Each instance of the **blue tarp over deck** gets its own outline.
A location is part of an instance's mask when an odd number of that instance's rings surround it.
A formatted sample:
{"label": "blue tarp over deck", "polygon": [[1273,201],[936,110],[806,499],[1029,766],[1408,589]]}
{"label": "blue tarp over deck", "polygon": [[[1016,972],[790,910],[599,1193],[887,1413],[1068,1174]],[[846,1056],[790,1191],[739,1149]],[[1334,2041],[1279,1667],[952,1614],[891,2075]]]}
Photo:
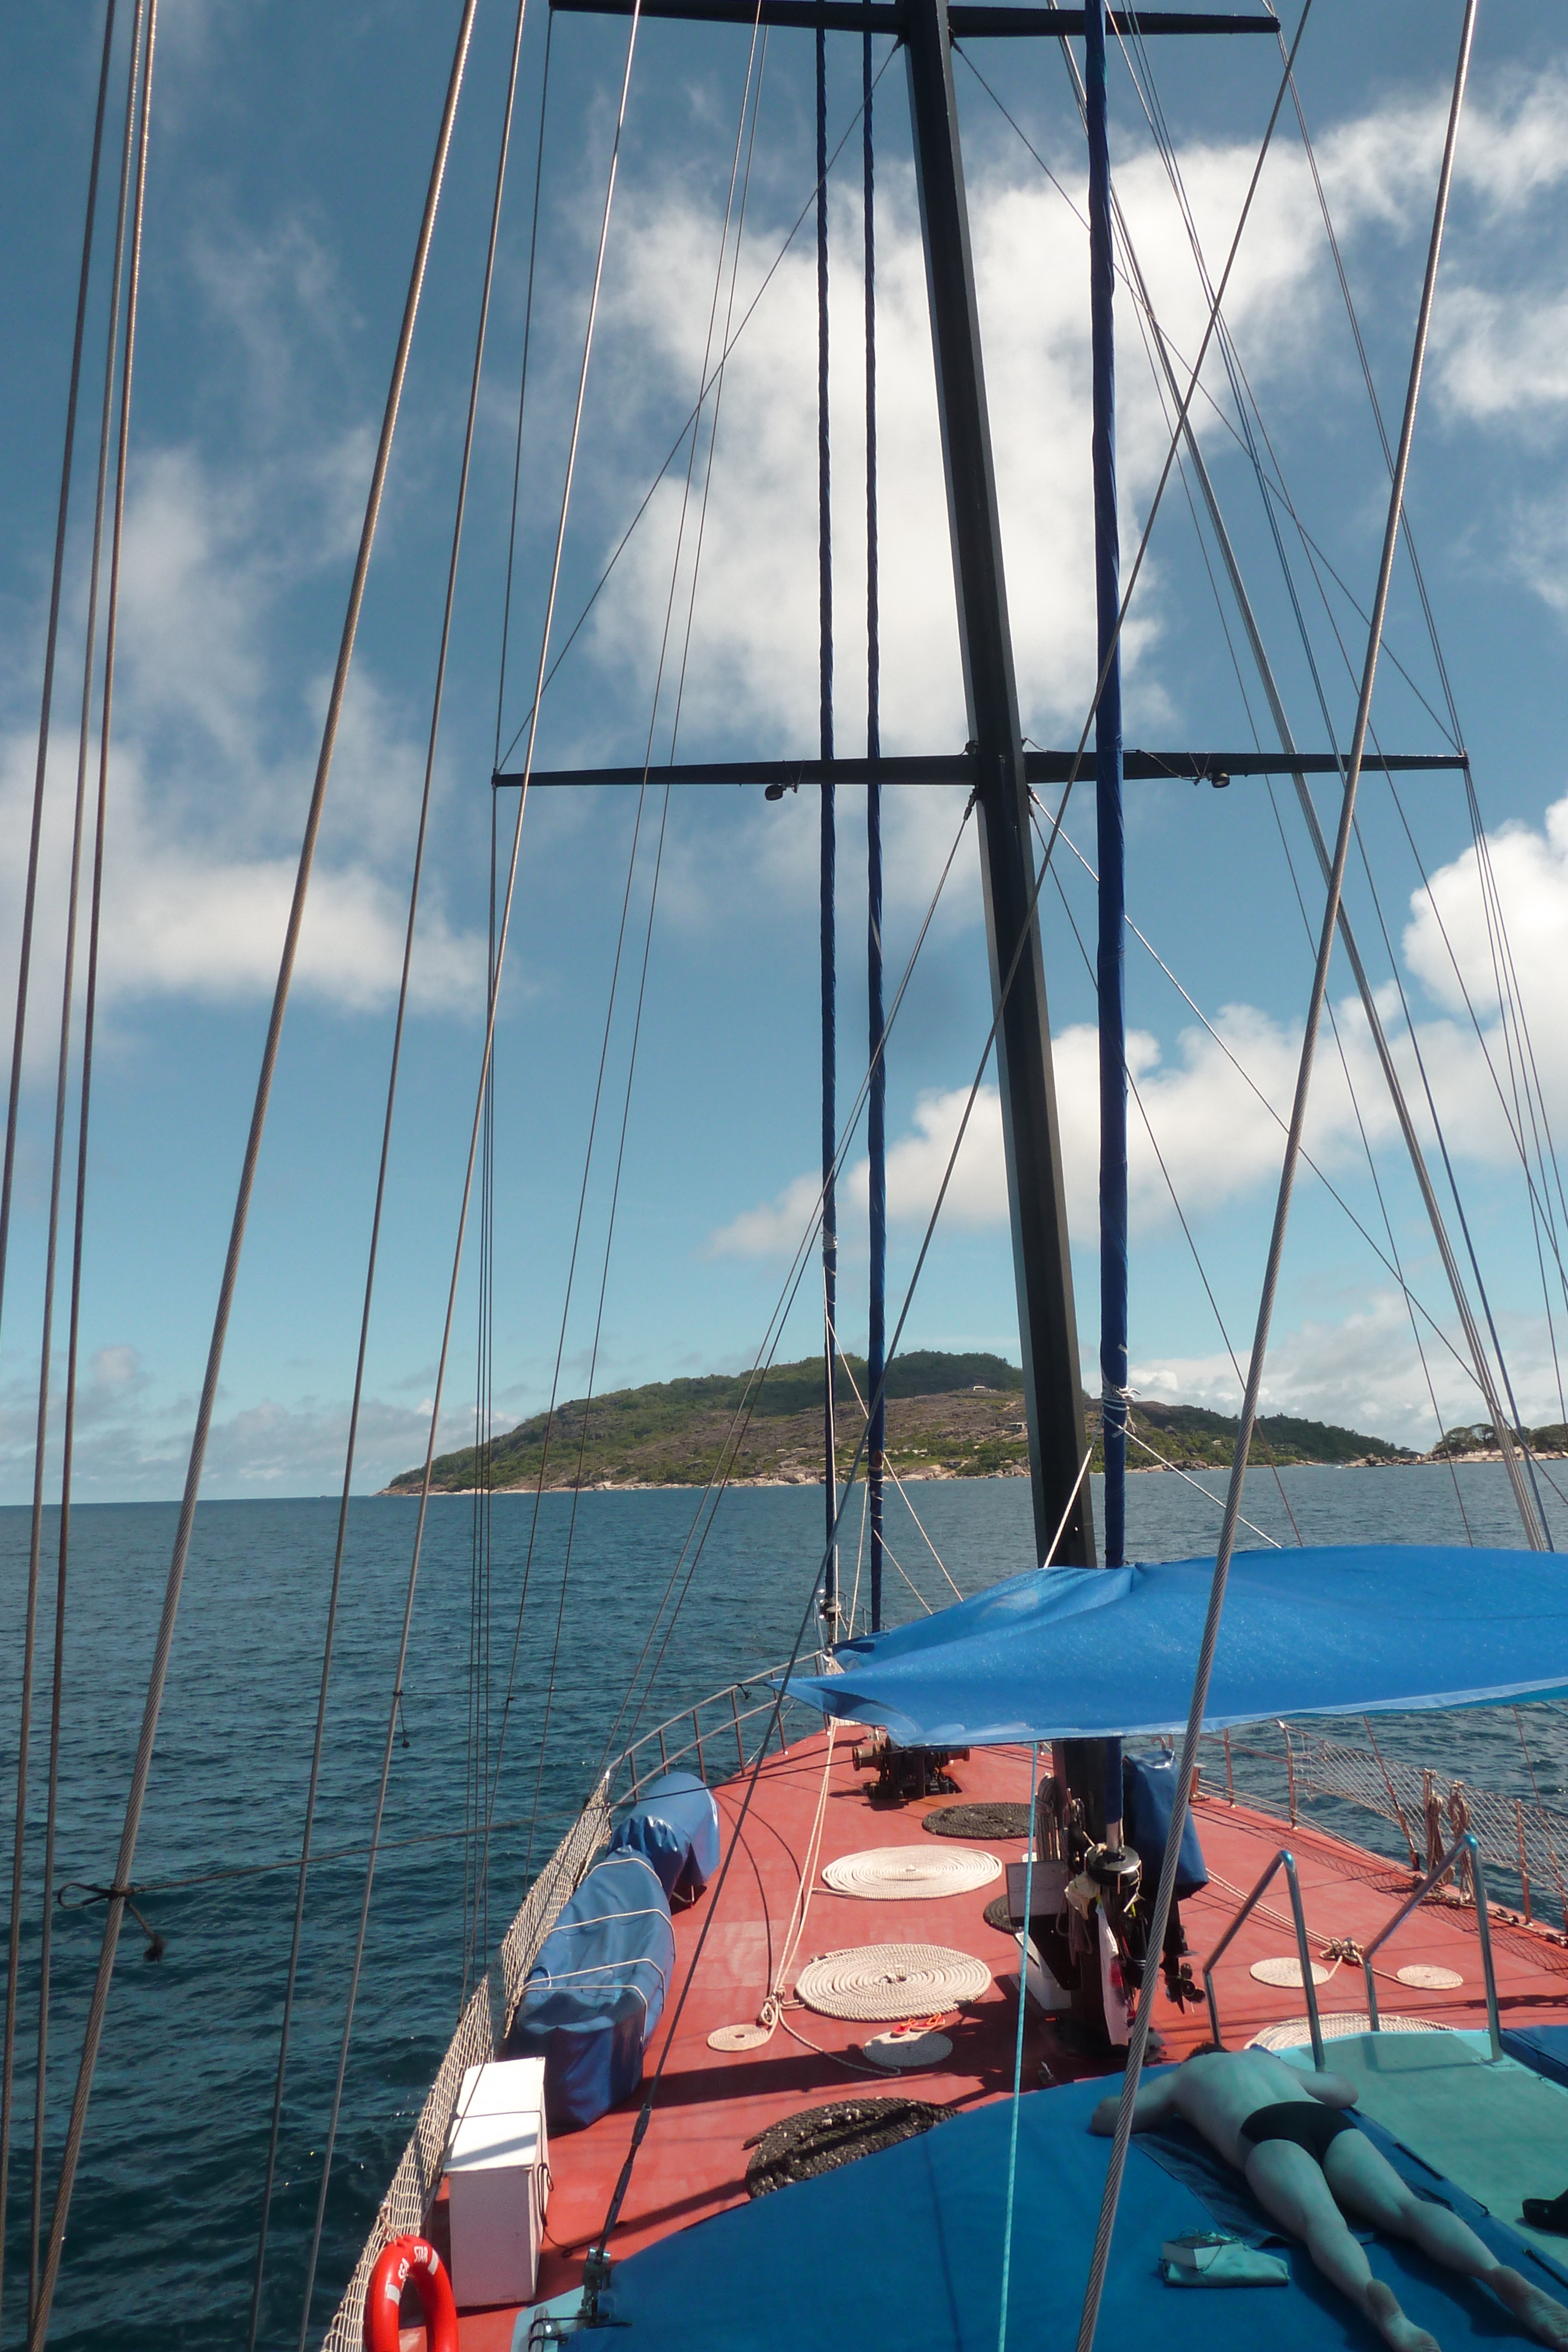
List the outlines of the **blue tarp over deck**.
{"label": "blue tarp over deck", "polygon": [[[1004,2100],[952,2118],[923,2136],[680,2231],[613,2267],[612,2315],[631,2325],[620,2340],[632,2352],[817,2352],[829,2346],[878,2352],[996,2352],[1010,2103]],[[1303,2247],[1280,2245],[1291,2265],[1290,2286],[1217,2292],[1166,2288],[1155,2267],[1162,2240],[1216,2226],[1208,2208],[1133,2142],[1097,2338],[1104,2347],[1159,2347],[1159,2352],[1325,2352],[1325,2347],[1375,2352],[1382,2339],[1314,2271]],[[1008,2341],[1012,2352],[1069,2352],[1074,2340],[1111,2145],[1085,2130],[1103,2080],[1029,2095],[1021,2100]],[[1377,2239],[1367,2249],[1375,2272],[1392,2284],[1406,2312],[1451,2352],[1479,2344],[1492,2351],[1529,2340],[1484,2289],[1441,2274],[1411,2247]],[[1507,2231],[1456,2194],[1455,2206],[1498,2253],[1559,2297],[1568,2290]],[[648,2151],[656,2163],[657,2120]]]}
{"label": "blue tarp over deck", "polygon": [[[1233,1559],[1205,1723],[1210,1731],[1272,1717],[1462,1706],[1568,1693],[1568,1557],[1518,1550],[1380,1544],[1241,1552]],[[1211,1557],[1113,1570],[1032,1570],[920,1621],[838,1648],[841,1675],[792,1677],[790,1693],[841,1718],[880,1724],[904,1744],[981,1745],[1056,1738],[1178,1733],[1185,1728],[1213,1570]]]}

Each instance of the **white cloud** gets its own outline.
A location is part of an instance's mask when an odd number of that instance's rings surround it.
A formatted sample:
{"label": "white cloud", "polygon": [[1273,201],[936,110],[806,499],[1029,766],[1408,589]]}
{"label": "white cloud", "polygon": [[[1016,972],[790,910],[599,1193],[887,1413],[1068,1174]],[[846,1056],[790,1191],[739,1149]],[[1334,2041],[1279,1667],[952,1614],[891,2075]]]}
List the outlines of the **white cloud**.
{"label": "white cloud", "polygon": [[[362,475],[362,441],[352,433],[306,467],[305,497],[319,501],[319,529],[301,539],[267,512],[281,488],[267,467],[245,484],[215,474],[189,449],[153,451],[137,465],[128,509],[121,639],[109,798],[101,976],[105,1002],[173,995],[215,999],[266,995],[276,982],[328,684],[313,677],[307,694],[278,689],[277,607],[295,586],[342,553],[333,494]],[[351,677],[297,969],[300,990],[354,1012],[385,1003],[395,990],[402,954],[408,861],[423,761],[406,713],[362,668]],[[75,750],[64,715],[54,733],[40,873],[40,985],[52,986],[68,886]],[[435,888],[426,898],[412,981],[417,1006],[471,1010],[484,1003],[485,942],[451,930]],[[18,929],[37,743],[21,729],[0,743],[0,924]],[[89,778],[89,839],[96,780],[96,751]]]}
{"label": "white cloud", "polygon": [[[1134,1234],[1157,1232],[1175,1216],[1165,1172],[1189,1215],[1259,1196],[1276,1182],[1300,1055],[1301,1027],[1239,1003],[1181,1031],[1171,1047],[1145,1030],[1128,1034],[1128,1065],[1148,1119],[1129,1104],[1129,1205]],[[1408,971],[1443,1010],[1415,1029],[1451,1150],[1458,1159],[1493,1168],[1510,1165],[1515,1150],[1497,1086],[1509,1068],[1474,850],[1432,874],[1430,895],[1416,893],[1403,944]],[[1489,853],[1548,1115],[1560,1132],[1568,1122],[1568,1046],[1560,1023],[1561,973],[1568,936],[1568,798],[1548,809],[1542,831],[1513,824],[1489,839]],[[1397,1125],[1358,998],[1335,1006],[1343,1060],[1326,1024],[1319,1043],[1305,1139],[1310,1157],[1331,1171],[1360,1161],[1363,1132],[1375,1147],[1397,1142]],[[1052,1039],[1071,1228],[1079,1240],[1092,1237],[1097,1222],[1098,1041],[1093,1027],[1075,1024]],[[888,1212],[893,1221],[923,1225],[936,1199],[968,1094],[966,1087],[920,1097],[908,1132],[888,1147]],[[959,1228],[1005,1224],[1007,1213],[999,1101],[994,1086],[983,1088],[956,1167],[943,1216]],[[724,1226],[710,1246],[729,1254],[767,1255],[795,1248],[817,1198],[816,1180],[800,1177],[768,1207],[746,1212]],[[1396,1027],[1392,994],[1378,1006],[1419,1126],[1426,1123],[1410,1034]],[[1439,913],[1482,1027],[1479,1039],[1463,1010],[1462,992],[1438,925]],[[846,1189],[860,1204],[866,1201],[866,1162],[849,1171]]]}
{"label": "white cloud", "polygon": [[[1338,1320],[1314,1318],[1274,1335],[1260,1402],[1262,1413],[1285,1412],[1349,1426],[1424,1452],[1433,1445],[1438,1430],[1484,1418],[1479,1391],[1449,1348],[1422,1325],[1424,1351],[1438,1408],[1435,1417],[1413,1337],[1407,1307],[1398,1290],[1391,1286],[1375,1289],[1364,1304]],[[1204,1356],[1135,1358],[1129,1382],[1138,1396],[1200,1404],[1231,1415],[1239,1410],[1240,1384],[1228,1354],[1217,1351]],[[1557,1422],[1563,1415],[1544,1319],[1512,1317],[1502,1323],[1502,1336],[1522,1420],[1527,1426]],[[1443,1324],[1460,1356],[1464,1345],[1449,1317]]]}

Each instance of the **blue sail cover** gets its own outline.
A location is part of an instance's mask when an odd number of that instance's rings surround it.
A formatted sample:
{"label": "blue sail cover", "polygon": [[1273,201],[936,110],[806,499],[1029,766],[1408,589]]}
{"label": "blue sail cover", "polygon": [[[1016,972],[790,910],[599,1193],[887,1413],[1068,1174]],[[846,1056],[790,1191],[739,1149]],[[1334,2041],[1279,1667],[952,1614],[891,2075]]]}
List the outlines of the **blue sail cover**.
{"label": "blue sail cover", "polygon": [[[1568,1693],[1568,1559],[1525,1550],[1378,1545],[1238,1552],[1232,1562],[1204,1727],[1212,1731],[1268,1718],[1459,1706]],[[1214,1564],[1207,1558],[1111,1570],[1032,1570],[923,1620],[838,1647],[841,1675],[791,1677],[790,1694],[837,1717],[882,1725],[903,1744],[956,1745],[1182,1732],[1188,1711]]]}
{"label": "blue sail cover", "polygon": [[716,1804],[704,1781],[693,1773],[678,1770],[666,1773],[645,1788],[637,1802],[619,1822],[610,1842],[611,1852],[630,1851],[642,1854],[655,1870],[673,1906],[686,1906],[699,1895],[718,1867],[720,1857],[720,1828]]}
{"label": "blue sail cover", "polygon": [[529,1973],[507,2040],[505,2057],[544,2056],[547,2121],[555,2131],[587,2126],[641,2084],[644,2046],[659,2021],[674,1968],[674,1942],[667,1897],[655,1870],[640,1855],[622,1853],[599,1861],[564,1907]]}

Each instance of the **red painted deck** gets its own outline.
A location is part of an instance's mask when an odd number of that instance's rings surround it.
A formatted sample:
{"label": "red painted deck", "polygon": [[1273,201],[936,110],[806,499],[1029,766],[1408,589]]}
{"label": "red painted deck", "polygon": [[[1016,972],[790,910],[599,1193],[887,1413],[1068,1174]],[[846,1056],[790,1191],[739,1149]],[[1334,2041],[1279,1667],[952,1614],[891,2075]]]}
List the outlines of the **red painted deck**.
{"label": "red painted deck", "polygon": [[[748,2143],[773,2123],[851,2091],[900,2090],[939,2105],[962,2107],[1008,2094],[1012,2084],[1017,1992],[997,1980],[980,2001],[943,2023],[952,2055],[931,2073],[862,2071],[859,2045],[872,2028],[789,2008],[770,2042],[756,2050],[724,2055],[707,2047],[710,2030],[756,2018],[789,1919],[822,1784],[827,1738],[817,1734],[765,1764],[676,2032],[611,2253],[618,2258],[744,2200]],[[1295,1854],[1314,1952],[1331,1937],[1370,1941],[1413,1885],[1409,1873],[1327,1833],[1200,1792],[1196,1816],[1212,1883],[1182,1910],[1197,1972],[1274,1853],[1287,1842]],[[817,1880],[789,1984],[813,1956],[862,1944],[923,1941],[963,1948],[1016,1983],[1017,1947],[981,1916],[1000,1885],[937,1899],[884,1901],[837,1895],[821,1884],[821,1864],[863,1849],[907,1843],[931,1848],[922,1817],[952,1797],[890,1808],[870,1803],[871,1777],[853,1772],[847,1727],[835,1743]],[[1439,1902],[1422,1906],[1379,1958],[1379,2009],[1451,2026],[1485,2027],[1484,1987],[1471,1911]],[[555,2137],[541,2301],[577,2284],[585,2250],[602,2224],[638,2109],[634,2101],[583,2131]],[[1224,2039],[1238,2046],[1267,2025],[1304,2014],[1300,1989],[1269,1987],[1249,1974],[1252,1961],[1295,1951],[1282,1876],[1239,1935],[1216,1976]],[[1552,2009],[1568,2012],[1568,1947],[1492,1906],[1494,1951],[1503,2022],[1540,2022]],[[979,1750],[953,1771],[966,1801],[1028,1798],[1030,1768],[1026,1749]],[[1066,2048],[1053,2021],[1031,2008],[1025,2029],[1024,2088],[1097,2070]],[[715,1901],[714,1888],[675,1920],[677,1963],[671,2000],[648,2061],[650,2074],[670,2031],[680,1986]],[[1161,1990],[1155,2021],[1174,2058],[1209,2036],[1206,2009],[1179,2011]],[[463,2315],[462,2352],[507,2352],[514,2310]],[[1318,1990],[1321,2012],[1365,2011],[1362,1969],[1350,1963]],[[1412,1962],[1454,1969],[1464,1981],[1454,1990],[1416,1992],[1398,1983],[1393,1971]],[[715,1789],[728,1847],[745,1790],[740,1781]],[[1005,1861],[1022,1858],[1022,1840],[970,1840]]]}

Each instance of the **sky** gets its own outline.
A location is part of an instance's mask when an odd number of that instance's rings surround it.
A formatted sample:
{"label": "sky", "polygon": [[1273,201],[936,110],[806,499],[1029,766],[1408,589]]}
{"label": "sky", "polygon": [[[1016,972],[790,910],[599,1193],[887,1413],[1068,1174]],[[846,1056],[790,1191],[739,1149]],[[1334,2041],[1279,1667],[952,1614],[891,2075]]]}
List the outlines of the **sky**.
{"label": "sky", "polygon": [[[366,486],[458,13],[452,0],[294,11],[214,0],[162,0],[129,460],[85,1253],[78,1494],[85,1500],[179,1493]],[[1556,1358],[1567,1341],[1562,1198],[1534,1204],[1511,1130],[1568,1134],[1568,763],[1561,749],[1568,625],[1568,41],[1558,17],[1520,0],[1482,10],[1406,502],[1444,671],[1406,558],[1396,574],[1373,725],[1386,750],[1443,750],[1448,690],[1470,755],[1488,856],[1479,865],[1460,780],[1367,778],[1346,899],[1426,1135],[1436,1110],[1521,1416],[1565,1418]],[[525,818],[495,1047],[492,1370],[497,1423],[596,1388],[737,1368],[755,1360],[818,1193],[817,806],[815,796],[619,789],[535,793]],[[810,42],[652,23],[638,33],[540,706],[541,767],[817,750],[815,299]],[[482,4],[393,453],[235,1301],[204,1488],[212,1496],[331,1492],[340,1482],[411,865],[513,16]],[[524,28],[354,1480],[362,1490],[417,1460],[435,1382],[484,1033],[493,813],[504,875],[518,803],[488,777],[522,756],[540,646],[625,45],[625,22],[568,16]],[[1298,61],[1313,162],[1287,104],[1224,301],[1238,374],[1211,355],[1192,412],[1298,742],[1347,741],[1388,492],[1323,207],[1391,433],[1397,431],[1458,27],[1457,4],[1315,0]],[[1235,1409],[1262,1272],[1322,887],[1288,781],[1127,786],[1133,1384],[1138,1393]],[[1056,45],[977,43],[956,62],[1022,726],[1046,746],[1078,741],[1093,687],[1085,162],[1071,88]],[[1343,956],[1337,959],[1262,1397],[1416,1446],[1481,1412],[1450,1300]],[[0,27],[0,949],[13,987],[100,11],[9,11]],[[888,751],[957,751],[966,726],[902,62],[879,44],[876,98],[881,730]],[[893,987],[953,853],[888,1048],[890,1298],[901,1307],[990,1018],[974,826],[945,787],[888,793],[885,941]],[[1273,40],[1161,41],[1111,61],[1112,161],[1125,226],[1171,350],[1195,356],[1276,92]],[[0,1328],[0,1498],[30,1495],[102,304],[93,310],[48,778],[11,1263]],[[1124,641],[1127,742],[1205,749],[1270,740],[1264,702],[1190,473],[1174,473],[1148,542]],[[837,747],[865,739],[862,291],[858,41],[831,44],[830,263]],[[1096,1357],[1093,793],[1073,793],[1041,910],[1082,1334]],[[988,1074],[905,1328],[913,1347],[1018,1349],[998,1113]],[[1135,302],[1117,291],[1124,563],[1147,523],[1170,433]],[[866,1066],[864,795],[839,794],[840,1104],[847,1120]],[[471,1439],[480,1376],[477,1211],[459,1272],[442,1444]],[[841,1336],[866,1339],[863,1121],[842,1180]],[[728,321],[716,437],[711,394],[689,478],[683,427]],[[821,1298],[808,1272],[779,1349],[820,1342]],[[50,1373],[52,1479],[63,1377],[63,1296]],[[1500,929],[1522,1022],[1501,1010]]]}

